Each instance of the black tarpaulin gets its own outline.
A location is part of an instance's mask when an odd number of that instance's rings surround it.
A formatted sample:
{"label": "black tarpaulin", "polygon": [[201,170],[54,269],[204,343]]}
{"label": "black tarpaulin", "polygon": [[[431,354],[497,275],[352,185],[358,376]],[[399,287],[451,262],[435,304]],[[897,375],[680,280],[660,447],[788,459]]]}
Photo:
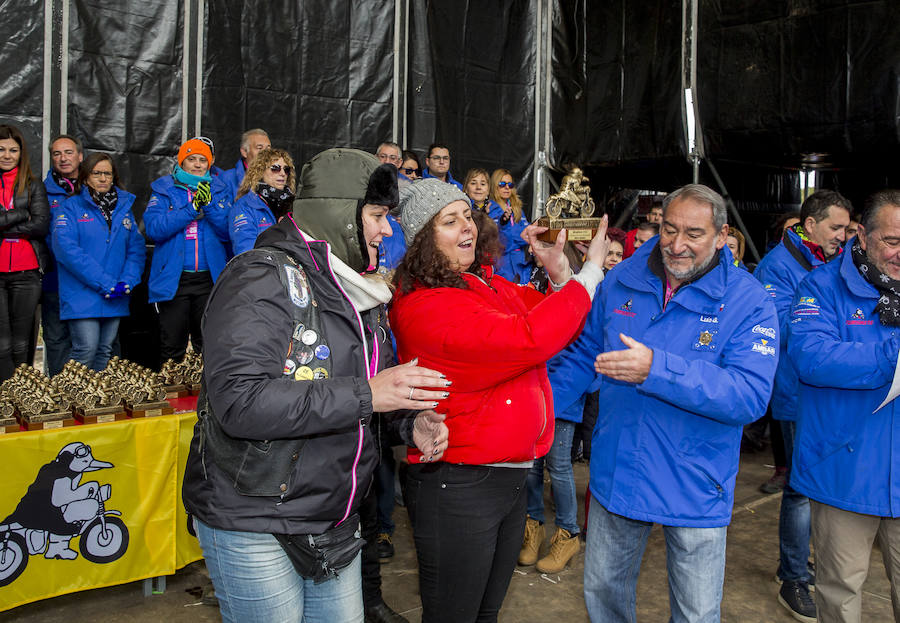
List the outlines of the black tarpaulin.
{"label": "black tarpaulin", "polygon": [[43,102],[44,5],[42,0],[24,0],[12,6],[0,7],[0,42],[0,60],[4,69],[3,78],[0,82],[0,122],[14,125],[22,131],[28,147],[32,167],[36,175],[40,174],[42,156],[41,149]]}
{"label": "black tarpaulin", "polygon": [[799,154],[822,151],[840,159],[848,155],[868,159],[879,156],[896,156],[898,144],[898,69],[900,65],[900,14],[895,0],[811,0],[807,2],[767,0],[751,3],[735,0],[705,0],[701,2],[699,29],[699,104],[708,154],[758,162],[799,164]]}
{"label": "black tarpaulin", "polygon": [[81,138],[87,151],[111,151],[124,186],[138,197],[136,213],[140,214],[149,197],[149,185],[152,180],[172,170],[180,141],[182,125],[182,67],[183,3],[164,0],[110,0],[102,1],[74,0],[70,6],[68,85],[68,133]]}
{"label": "black tarpaulin", "polygon": [[230,169],[239,158],[240,136],[245,129],[260,127],[268,132],[274,146],[289,150],[298,166],[322,150],[337,146],[374,151],[380,142],[390,139],[392,118],[394,2],[353,2],[313,1],[274,4],[265,0],[210,0],[207,4],[208,24],[206,38],[202,125],[205,133],[216,141],[218,166]]}
{"label": "black tarpaulin", "polygon": [[553,39],[552,126],[553,146],[552,163],[558,166],[574,163],[588,165],[677,156],[685,153],[681,101],[681,0],[654,2],[557,0],[554,10]]}
{"label": "black tarpaulin", "polygon": [[411,3],[408,101],[410,122],[409,143],[423,155],[429,144],[436,140],[447,144],[451,152],[451,172],[461,183],[468,168],[481,167],[491,172],[497,168],[509,168],[518,184],[518,193],[529,206],[532,162],[534,157],[535,67],[535,45],[536,3],[525,0],[510,0],[488,3],[431,2],[416,0]]}

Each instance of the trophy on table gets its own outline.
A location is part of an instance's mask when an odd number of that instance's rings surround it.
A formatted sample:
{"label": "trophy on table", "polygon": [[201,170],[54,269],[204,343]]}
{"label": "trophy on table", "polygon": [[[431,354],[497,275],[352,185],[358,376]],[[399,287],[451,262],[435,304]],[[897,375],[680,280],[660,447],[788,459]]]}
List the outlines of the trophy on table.
{"label": "trophy on table", "polygon": [[596,206],[590,195],[590,187],[586,184],[589,180],[578,167],[573,167],[562,180],[559,191],[548,198],[546,205],[546,215],[535,221],[537,225],[550,228],[545,232],[537,237],[544,242],[554,243],[560,230],[567,229],[567,241],[591,241],[600,225],[601,219],[593,216]]}
{"label": "trophy on table", "polygon": [[12,432],[18,428],[9,421],[9,405],[13,406],[13,412],[25,430],[42,430],[74,425],[72,402],[68,396],[58,391],[46,376],[26,364],[21,364],[15,371],[13,376],[0,384],[0,429],[4,432]]}

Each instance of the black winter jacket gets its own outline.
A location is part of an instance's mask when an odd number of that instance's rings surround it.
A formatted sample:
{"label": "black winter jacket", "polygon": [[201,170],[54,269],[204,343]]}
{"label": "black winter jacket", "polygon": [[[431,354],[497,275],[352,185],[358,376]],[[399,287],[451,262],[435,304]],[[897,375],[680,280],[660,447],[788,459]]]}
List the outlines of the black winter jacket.
{"label": "black winter jacket", "polygon": [[27,195],[15,195],[13,201],[13,210],[8,211],[0,209],[0,238],[25,238],[29,240],[35,252],[41,272],[45,272],[48,268],[50,260],[50,255],[44,240],[49,231],[50,221],[50,210],[45,188],[41,180],[35,180],[29,185]]}
{"label": "black winter jacket", "polygon": [[[263,479],[272,465],[294,464],[282,495],[246,495],[238,492],[234,481],[200,450],[200,426],[195,427],[183,487],[183,500],[188,511],[210,526],[226,530],[296,534],[320,534],[357,510],[370,482],[378,457],[368,422],[372,415],[372,398],[366,375],[374,339],[379,342],[379,351],[390,356],[391,346],[384,329],[379,327],[384,315],[381,305],[358,316],[331,273],[325,242],[304,242],[289,218],[265,232],[256,245],[282,249],[303,266],[330,356],[332,372],[327,379],[299,381],[284,373],[294,327],[291,310],[292,302],[281,284],[277,262],[257,250],[234,258],[219,277],[210,295],[203,323],[204,345],[204,382],[213,416],[227,435],[247,443],[246,468]],[[270,441],[304,440],[293,456],[266,456],[267,452],[285,453],[292,444],[274,444]],[[360,319],[364,326],[365,339],[360,331]]]}

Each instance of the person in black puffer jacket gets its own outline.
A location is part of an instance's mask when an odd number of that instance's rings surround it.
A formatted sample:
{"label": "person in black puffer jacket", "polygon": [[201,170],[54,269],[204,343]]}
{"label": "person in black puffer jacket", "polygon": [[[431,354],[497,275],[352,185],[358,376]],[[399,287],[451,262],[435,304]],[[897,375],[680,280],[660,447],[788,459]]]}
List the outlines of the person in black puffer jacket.
{"label": "person in black puffer jacket", "polygon": [[18,128],[8,125],[0,125],[0,381],[10,378],[16,366],[30,361],[33,357],[30,347],[35,315],[41,292],[41,275],[48,265],[49,257],[44,240],[49,230],[49,206],[44,186],[32,172],[26,143]]}
{"label": "person in black puffer jacket", "polygon": [[377,263],[377,246],[385,234],[386,206],[361,200],[378,163],[374,156],[356,150],[334,149],[321,153],[304,166],[301,176],[302,189],[292,213],[262,234],[253,249],[234,258],[219,277],[210,296],[202,327],[205,340],[203,388],[183,486],[184,506],[192,514],[224,621],[363,621],[363,603],[360,585],[360,532],[358,511],[378,458],[370,423],[373,413],[406,409],[400,428],[403,440],[438,459],[446,448],[447,428],[433,409],[446,393],[425,388],[445,388],[442,373],[410,364],[378,371],[390,346],[384,327],[384,306],[392,292],[378,275],[360,274]]}

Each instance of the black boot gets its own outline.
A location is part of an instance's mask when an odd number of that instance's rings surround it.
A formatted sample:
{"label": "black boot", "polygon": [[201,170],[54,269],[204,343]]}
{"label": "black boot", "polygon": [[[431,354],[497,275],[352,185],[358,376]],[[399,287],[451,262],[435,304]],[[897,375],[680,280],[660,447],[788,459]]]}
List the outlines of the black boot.
{"label": "black boot", "polygon": [[365,623],[409,623],[407,619],[396,612],[383,602],[378,605],[365,609]]}

